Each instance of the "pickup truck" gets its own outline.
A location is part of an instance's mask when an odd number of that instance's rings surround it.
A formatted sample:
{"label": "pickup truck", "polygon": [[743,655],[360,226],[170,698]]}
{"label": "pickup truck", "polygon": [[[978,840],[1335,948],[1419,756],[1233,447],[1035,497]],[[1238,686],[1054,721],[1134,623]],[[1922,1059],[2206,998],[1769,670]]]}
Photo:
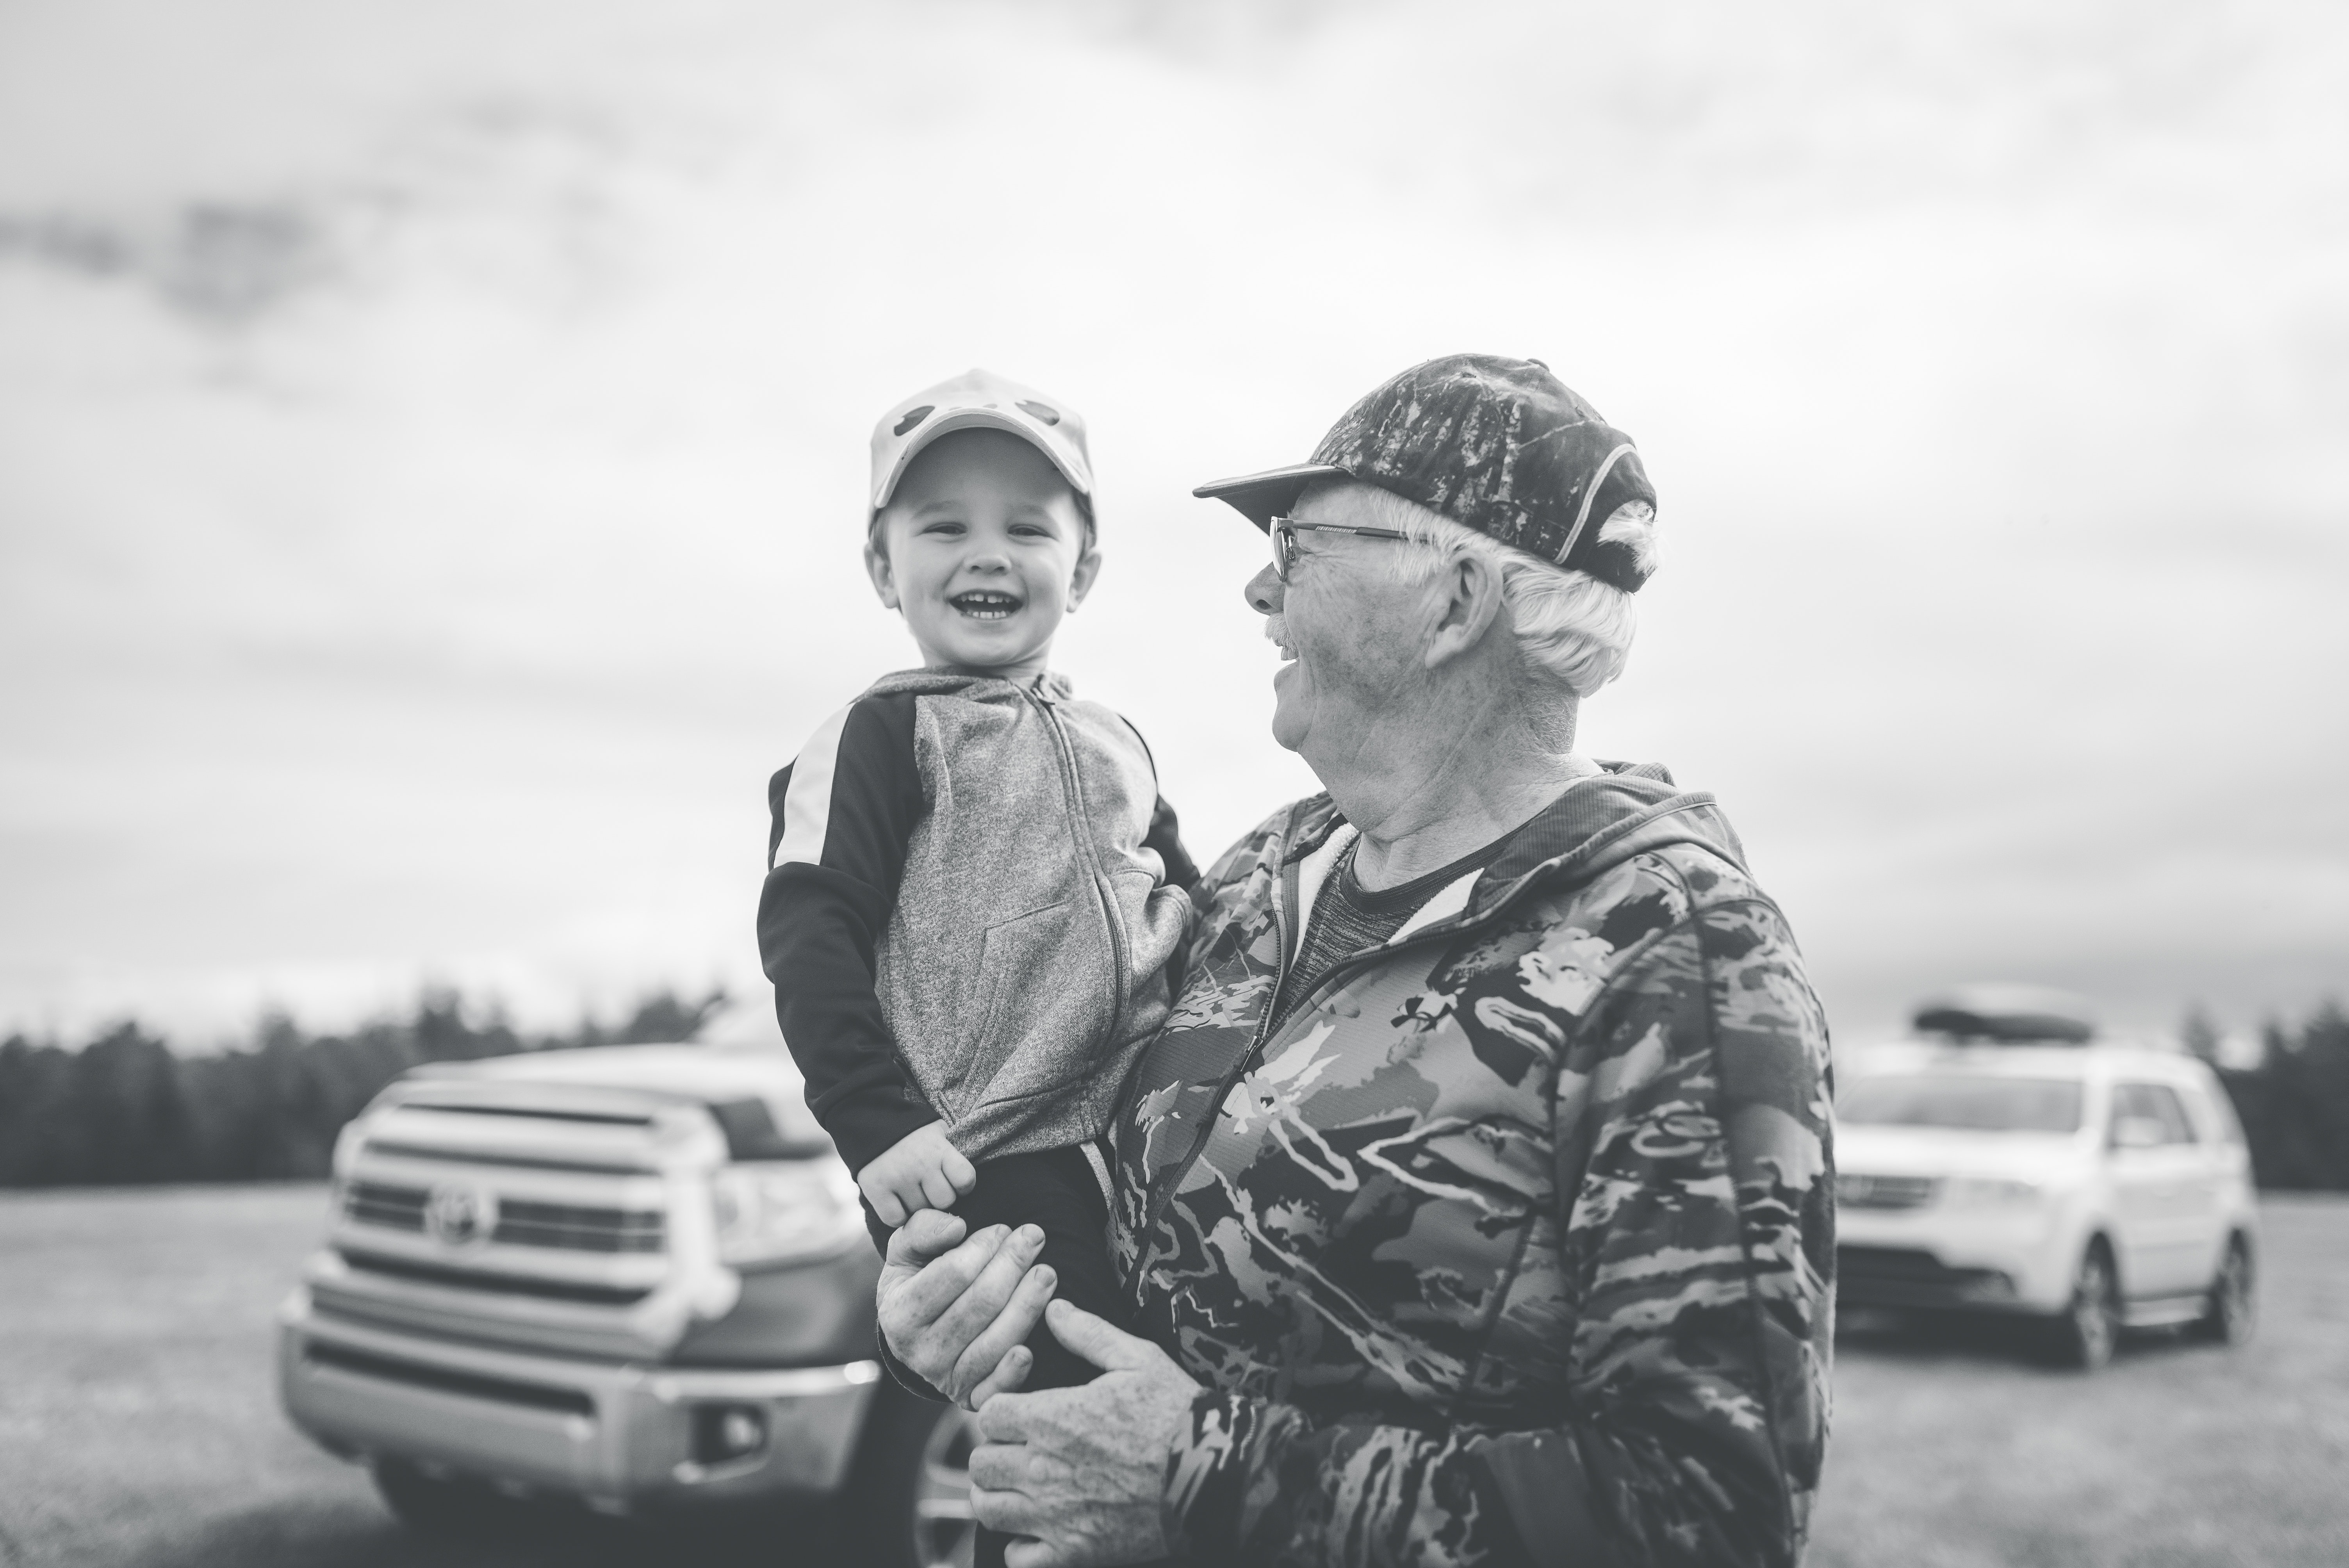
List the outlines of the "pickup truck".
{"label": "pickup truck", "polygon": [[850,1176],[805,1107],[801,1079],[773,1026],[736,1013],[736,1032],[714,1042],[556,1050],[415,1068],[385,1088],[341,1133],[335,1153],[329,1233],[279,1314],[279,1384],[292,1422],[329,1451],[367,1466],[393,1512],[419,1530],[462,1535],[521,1499],[567,1500],[606,1513],[660,1515],[833,1503],[859,1563],[920,1568],[969,1560],[968,1425],[957,1410],[905,1395],[876,1361],[874,1293],[878,1266]]}

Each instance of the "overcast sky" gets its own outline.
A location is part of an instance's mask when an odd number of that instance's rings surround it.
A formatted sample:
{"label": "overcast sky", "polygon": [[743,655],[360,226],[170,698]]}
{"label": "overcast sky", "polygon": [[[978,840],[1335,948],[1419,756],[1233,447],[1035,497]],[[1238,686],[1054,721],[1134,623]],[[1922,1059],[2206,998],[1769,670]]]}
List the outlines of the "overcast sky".
{"label": "overcast sky", "polygon": [[2124,1025],[2167,1026],[2196,996],[2239,1026],[2349,989],[2349,19],[2334,4],[1824,5],[778,3],[774,0],[4,0],[0,23],[0,1025],[72,1038],[128,1012],[194,1040],[233,1030],[267,1002],[340,1023],[445,979],[550,1023],[658,983],[759,985],[750,925],[765,841],[764,779],[825,714],[914,654],[858,565],[867,429],[891,399],[977,363],[1054,391],[1092,420],[1108,565],[1058,662],[1144,728],[1202,860],[1312,780],[1266,733],[1275,656],[1237,594],[1264,542],[1191,484],[1301,457],[1350,399],[1408,363],[1463,348],[1541,357],[1642,445],[1666,547],[1628,676],[1585,708],[1585,746],[1718,792],[1804,942],[1842,1038],[1879,1034],[1937,985],[1992,977],[2072,985]]}

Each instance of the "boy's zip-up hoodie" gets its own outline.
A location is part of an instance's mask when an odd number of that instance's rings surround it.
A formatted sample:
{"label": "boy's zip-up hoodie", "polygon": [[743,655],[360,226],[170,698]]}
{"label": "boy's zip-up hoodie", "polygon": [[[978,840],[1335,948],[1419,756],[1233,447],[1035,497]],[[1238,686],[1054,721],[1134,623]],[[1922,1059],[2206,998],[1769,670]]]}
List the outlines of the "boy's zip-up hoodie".
{"label": "boy's zip-up hoodie", "polygon": [[1123,1075],[1168,1008],[1166,967],[1191,919],[1188,888],[1195,878],[1139,733],[1110,707],[1076,698],[1066,678],[1049,673],[1026,683],[926,669],[888,676],[828,719],[771,785],[770,866],[759,912],[760,946],[785,1038],[806,1078],[809,1102],[854,1170],[925,1123],[943,1119],[953,1143],[971,1159],[1076,1145],[1102,1133]]}
{"label": "boy's zip-up hoodie", "polygon": [[1113,1246],[1142,1333],[1204,1386],[1169,1460],[1163,1517],[1178,1556],[1234,1563],[1602,1564],[1791,1568],[1798,1559],[1825,1449],[1832,1330],[1833,1191],[1826,1024],[1783,916],[1746,871],[1742,846],[1709,795],[1679,791],[1661,768],[1614,766],[1569,786],[1488,864],[1437,892],[1388,940],[1305,977],[1284,1016],[1273,1010],[1319,885],[1340,871],[1350,830],[1323,796],[1284,807],[1208,872],[1174,1009],[1137,1062],[1114,1120]]}

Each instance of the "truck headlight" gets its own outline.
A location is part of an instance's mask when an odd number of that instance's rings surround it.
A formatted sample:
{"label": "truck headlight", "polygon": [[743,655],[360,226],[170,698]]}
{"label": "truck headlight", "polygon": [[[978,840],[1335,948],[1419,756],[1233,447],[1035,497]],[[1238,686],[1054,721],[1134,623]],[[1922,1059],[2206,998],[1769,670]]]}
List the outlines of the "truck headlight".
{"label": "truck headlight", "polygon": [[1949,1205],[1958,1207],[2012,1207],[2037,1203],[2044,1195],[2045,1190],[2041,1183],[2020,1180],[1987,1178],[1957,1178],[1949,1180],[1944,1190],[1944,1199]]}
{"label": "truck headlight", "polygon": [[333,1146],[330,1165],[331,1174],[337,1182],[347,1180],[366,1136],[367,1113],[363,1112],[343,1124],[337,1133]]}
{"label": "truck headlight", "polygon": [[711,1194],[719,1261],[731,1266],[768,1264],[831,1254],[866,1235],[854,1179],[836,1159],[742,1162],[723,1168],[712,1179]]}

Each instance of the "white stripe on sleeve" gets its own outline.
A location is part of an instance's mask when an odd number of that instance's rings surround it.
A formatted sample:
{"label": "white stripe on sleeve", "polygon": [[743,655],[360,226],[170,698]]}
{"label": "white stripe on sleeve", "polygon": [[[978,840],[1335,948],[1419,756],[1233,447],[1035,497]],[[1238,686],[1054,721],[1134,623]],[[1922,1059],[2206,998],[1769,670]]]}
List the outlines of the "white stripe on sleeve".
{"label": "white stripe on sleeve", "polygon": [[793,763],[783,807],[784,830],[770,870],[792,861],[820,866],[829,823],[830,809],[839,747],[854,703],[832,715],[815,731]]}

